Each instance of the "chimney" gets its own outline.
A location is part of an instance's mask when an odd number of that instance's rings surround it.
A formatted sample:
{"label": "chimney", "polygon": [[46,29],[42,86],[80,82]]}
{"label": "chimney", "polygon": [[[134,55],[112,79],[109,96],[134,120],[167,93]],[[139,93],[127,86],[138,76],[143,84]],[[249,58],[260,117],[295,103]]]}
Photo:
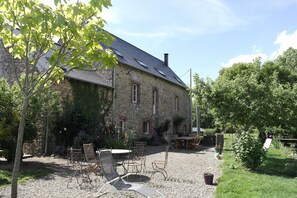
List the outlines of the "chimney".
{"label": "chimney", "polygon": [[168,53],[164,53],[164,65],[168,67],[169,63],[168,65]]}

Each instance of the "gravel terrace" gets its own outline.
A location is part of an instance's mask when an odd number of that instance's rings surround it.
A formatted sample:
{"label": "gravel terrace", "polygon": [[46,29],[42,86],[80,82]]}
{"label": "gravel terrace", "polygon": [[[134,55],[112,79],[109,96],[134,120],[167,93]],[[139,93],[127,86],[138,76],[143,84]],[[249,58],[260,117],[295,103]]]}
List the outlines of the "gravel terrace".
{"label": "gravel terrace", "polygon": [[[199,150],[195,151],[183,149],[174,149],[169,151],[169,157],[166,169],[168,173],[168,177],[165,181],[162,175],[158,173],[151,177],[152,170],[151,162],[157,159],[162,160],[165,156],[165,146],[146,146],[146,170],[142,175],[140,183],[153,188],[158,191],[166,197],[175,198],[184,197],[193,198],[197,197],[202,198],[214,198],[217,179],[221,174],[220,166],[222,161],[217,159],[215,155],[214,147],[203,147]],[[23,160],[26,167],[36,163],[40,166],[47,166],[52,168],[55,170],[54,174],[38,179],[27,181],[26,183],[18,185],[18,197],[27,198],[38,197],[42,198],[49,197],[61,198],[88,197],[96,197],[95,195],[99,188],[103,185],[104,181],[103,177],[92,175],[94,185],[86,184],[79,186],[76,181],[72,182],[67,188],[69,177],[73,171],[71,166],[67,166],[67,162],[65,159],[49,157],[34,157]],[[105,198],[114,197],[144,197],[136,192],[130,192],[117,193],[111,190],[107,194],[100,196]],[[203,174],[205,172],[212,172],[214,175],[214,185],[207,185],[204,183]],[[0,197],[10,197],[10,186],[0,189]],[[129,181],[139,181],[139,177],[133,175],[128,178]],[[123,172],[122,167],[118,168],[119,173]],[[159,193],[153,197],[162,197]]]}

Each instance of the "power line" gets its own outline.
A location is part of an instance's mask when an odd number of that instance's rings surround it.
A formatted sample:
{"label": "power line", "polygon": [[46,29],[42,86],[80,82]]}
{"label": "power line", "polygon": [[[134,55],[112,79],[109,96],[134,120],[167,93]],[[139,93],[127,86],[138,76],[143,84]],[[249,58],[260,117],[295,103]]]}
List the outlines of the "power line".
{"label": "power line", "polygon": [[190,70],[191,69],[187,70],[184,74],[179,77],[180,79],[182,77],[190,71]]}

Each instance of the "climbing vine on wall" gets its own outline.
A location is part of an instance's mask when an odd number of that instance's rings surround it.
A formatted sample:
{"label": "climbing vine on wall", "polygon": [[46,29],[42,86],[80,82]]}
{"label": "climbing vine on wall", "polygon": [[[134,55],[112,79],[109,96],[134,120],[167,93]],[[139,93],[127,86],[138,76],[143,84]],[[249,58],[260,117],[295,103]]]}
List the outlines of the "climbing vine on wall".
{"label": "climbing vine on wall", "polygon": [[57,144],[63,146],[66,148],[69,146],[75,146],[79,147],[84,142],[93,142],[96,146],[100,146],[100,142],[98,141],[104,132],[105,122],[105,118],[108,114],[111,103],[111,97],[109,97],[110,91],[106,88],[100,87],[96,85],[75,80],[68,80],[72,91],[63,98],[63,112],[60,116],[57,123],[55,132],[56,134]]}

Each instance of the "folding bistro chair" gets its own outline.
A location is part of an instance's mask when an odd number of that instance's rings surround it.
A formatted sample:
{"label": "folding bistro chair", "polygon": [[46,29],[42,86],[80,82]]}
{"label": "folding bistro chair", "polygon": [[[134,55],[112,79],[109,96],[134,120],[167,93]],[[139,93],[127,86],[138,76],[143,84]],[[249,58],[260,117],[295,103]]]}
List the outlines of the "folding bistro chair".
{"label": "folding bistro chair", "polygon": [[168,176],[167,171],[165,169],[168,163],[168,157],[169,145],[166,146],[165,159],[163,160],[156,160],[152,162],[152,167],[154,170],[153,174],[152,172],[152,177],[157,173],[161,173],[164,177],[165,180]]}
{"label": "folding bistro chair", "polygon": [[201,142],[202,137],[198,135],[196,135],[194,140],[191,144],[191,148],[194,150],[198,149],[199,146]]}
{"label": "folding bistro chair", "polygon": [[[107,192],[112,189],[117,191],[116,192],[120,193],[120,191],[133,191],[138,193],[141,194],[146,197],[150,197],[156,193],[158,193],[164,197],[162,194],[155,190],[151,188],[138,183],[133,183],[125,181],[123,178],[130,174],[128,174],[121,177],[118,173],[114,167],[114,164],[111,152],[107,150],[105,151],[101,151],[99,155],[99,158],[102,169],[103,174],[106,179],[106,184],[101,187],[98,192],[98,193],[94,195],[98,197],[100,196],[107,193]],[[106,185],[109,185],[109,188],[107,190],[103,191],[104,187],[106,187]]]}
{"label": "folding bistro chair", "polygon": [[84,168],[84,172],[85,172],[91,184],[92,180],[90,178],[90,174],[93,173],[97,176],[100,175],[101,167],[99,161],[96,156],[92,143],[88,143],[90,144],[83,144],[83,148],[85,157],[86,167]]}

